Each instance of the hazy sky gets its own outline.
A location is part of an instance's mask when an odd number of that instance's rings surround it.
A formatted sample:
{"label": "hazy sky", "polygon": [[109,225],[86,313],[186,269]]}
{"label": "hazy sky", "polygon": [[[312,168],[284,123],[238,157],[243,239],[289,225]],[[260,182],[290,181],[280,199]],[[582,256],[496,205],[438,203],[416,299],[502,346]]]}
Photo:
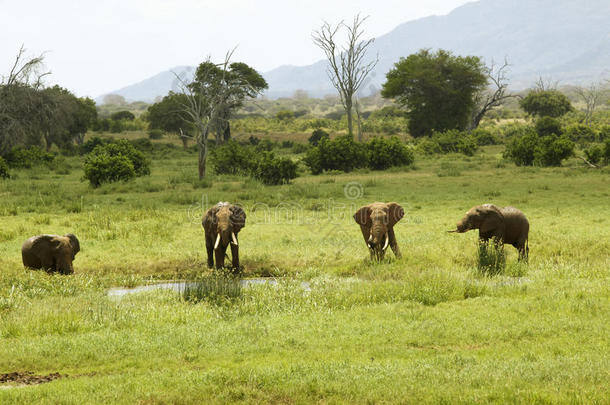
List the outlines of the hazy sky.
{"label": "hazy sky", "polygon": [[0,0],[0,74],[7,74],[18,48],[24,43],[29,55],[46,52],[46,66],[53,73],[46,82],[59,84],[82,96],[95,96],[138,82],[162,71],[180,65],[197,65],[209,55],[215,60],[222,60],[227,50],[238,46],[233,60],[242,61],[263,72],[284,64],[306,65],[321,59],[324,55],[312,44],[311,33],[325,20],[335,23],[343,19],[350,19],[359,12],[370,17],[364,26],[368,37],[375,37],[388,32],[401,23],[426,16],[446,14],[469,0],[204,0]]}

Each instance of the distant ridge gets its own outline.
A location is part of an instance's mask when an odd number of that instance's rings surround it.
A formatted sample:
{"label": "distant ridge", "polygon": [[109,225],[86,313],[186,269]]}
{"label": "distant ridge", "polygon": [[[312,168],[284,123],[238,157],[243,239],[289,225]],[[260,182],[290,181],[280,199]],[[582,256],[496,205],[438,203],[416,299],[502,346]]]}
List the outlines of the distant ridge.
{"label": "distant ridge", "polygon": [[[550,78],[563,84],[582,84],[610,76],[610,0],[482,0],[463,5],[444,16],[431,16],[401,24],[390,32],[376,39],[369,52],[370,58],[379,53],[380,60],[370,80],[362,90],[365,95],[379,88],[385,79],[385,74],[398,60],[423,48],[446,49],[457,55],[475,55],[483,57],[488,64],[492,59],[500,63],[507,57],[511,65],[510,79],[513,90],[527,88],[540,76]],[[326,76],[326,62],[322,60],[307,66],[282,66],[262,74],[270,85],[266,95],[271,98],[290,97],[298,88],[307,91],[310,96],[317,97],[335,93]],[[175,76],[169,71],[110,93],[123,95],[128,100],[151,101],[173,89]],[[193,67],[182,66],[174,69],[192,73]]]}

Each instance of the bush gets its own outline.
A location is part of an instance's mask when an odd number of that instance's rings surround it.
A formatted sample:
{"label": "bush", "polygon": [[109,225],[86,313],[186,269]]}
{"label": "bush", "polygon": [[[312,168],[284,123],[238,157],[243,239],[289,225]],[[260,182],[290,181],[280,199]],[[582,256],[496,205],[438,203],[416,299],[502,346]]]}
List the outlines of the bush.
{"label": "bush", "polygon": [[600,142],[605,142],[606,140],[610,140],[610,125],[606,125],[601,127],[598,134],[598,138]]}
{"label": "bush", "polygon": [[569,157],[573,156],[575,144],[565,136],[560,137],[551,135],[550,136],[542,137],[539,142],[535,155],[535,163],[541,166],[561,166],[561,162]]}
{"label": "bush", "polygon": [[248,142],[252,145],[257,145],[260,141],[259,137],[251,136],[248,138]]}
{"label": "bush", "polygon": [[593,146],[588,149],[584,150],[584,153],[587,160],[588,161],[593,164],[597,164],[600,163],[603,157],[604,153],[604,151],[602,147],[598,145],[594,146]]}
{"label": "bush", "polygon": [[284,140],[286,141],[282,141],[281,146],[282,149],[289,149],[294,147],[294,142],[290,140]]}
{"label": "bush", "polygon": [[87,155],[84,166],[85,172],[85,177],[95,188],[104,183],[122,180],[128,180],[134,177],[139,176],[150,175],[150,170],[149,163],[144,156],[142,152],[138,150],[129,142],[125,140],[117,140],[119,141],[102,144],[95,147],[92,152]]}
{"label": "bush", "polygon": [[476,142],[478,146],[496,145],[500,143],[499,139],[490,131],[486,129],[480,128],[475,128],[471,133]]}
{"label": "bush", "polygon": [[367,153],[365,145],[357,143],[348,135],[344,135],[331,140],[322,138],[318,146],[309,150],[304,158],[304,162],[314,174],[319,174],[325,170],[337,170],[347,172],[351,171],[356,168],[366,167],[367,163]]}
{"label": "bush", "polygon": [[405,145],[396,137],[392,137],[389,139],[375,137],[369,140],[366,145],[367,151],[367,157],[368,167],[375,170],[384,170],[390,167],[410,165],[414,160],[413,151]]}
{"label": "bush", "polygon": [[478,148],[476,141],[472,135],[458,130],[449,130],[444,132],[434,132],[431,138],[432,141],[438,143],[441,153],[462,153],[471,157]]}
{"label": "bush", "polygon": [[251,148],[243,147],[233,140],[229,140],[227,143],[213,149],[210,156],[213,169],[216,174],[236,174],[247,175],[252,171],[255,166],[255,154]]}
{"label": "bush", "polygon": [[8,165],[5,160],[1,157],[0,158],[0,179],[6,179],[10,177],[9,173],[9,169]]}
{"label": "bush", "polygon": [[292,119],[295,117],[294,112],[289,110],[282,110],[276,113],[276,118],[281,121],[284,121]]}
{"label": "bush", "polygon": [[308,146],[303,144],[297,143],[296,142],[292,148],[292,153],[297,154],[299,154],[307,152],[309,150]]}
{"label": "bush", "polygon": [[104,183],[119,181],[126,181],[135,177],[136,175],[133,165],[127,157],[122,155],[117,155],[113,156],[105,152],[104,149],[98,149],[93,153],[89,154],[85,160],[84,166],[85,178],[89,181],[92,186],[97,187]]}
{"label": "bush", "polygon": [[268,139],[262,139],[256,146],[256,151],[272,151],[277,145],[276,143]]}
{"label": "bush", "polygon": [[536,134],[531,133],[521,137],[512,139],[507,145],[504,153],[504,157],[510,159],[518,166],[530,166],[535,164],[542,166],[560,166],[563,160],[573,155],[575,144],[565,136],[551,135],[540,137]]}
{"label": "bush", "polygon": [[535,151],[539,139],[537,134],[530,130],[529,133],[511,138],[506,145],[503,155],[506,158],[514,162],[518,166],[529,166],[533,165],[535,157]]}
{"label": "bush", "polygon": [[149,139],[153,140],[157,140],[162,139],[164,134],[163,130],[157,129],[152,129],[148,131],[148,135]]}
{"label": "bush", "polygon": [[297,176],[296,170],[298,165],[288,158],[276,158],[272,152],[265,152],[257,162],[252,174],[254,178],[259,180],[266,185],[275,185],[288,183]]}
{"label": "bush", "polygon": [[99,145],[107,144],[108,143],[114,141],[111,139],[106,139],[95,136],[82,144],[80,147],[81,151],[81,154],[87,154],[91,152]]}
{"label": "bush", "polygon": [[312,134],[308,139],[308,143],[313,146],[318,146],[318,145],[322,139],[330,139],[329,134],[325,131],[321,129],[315,129],[312,133]]}
{"label": "bush", "polygon": [[113,113],[110,117],[112,121],[119,121],[123,120],[132,121],[135,119],[135,115],[129,111],[125,110],[124,110]]}
{"label": "bush", "polygon": [[585,143],[595,142],[597,139],[597,135],[595,131],[587,125],[581,124],[578,124],[567,127],[566,134],[572,141],[584,144]]}
{"label": "bush", "polygon": [[153,143],[147,138],[137,138],[129,141],[133,147],[139,151],[144,152],[152,152],[153,148]]}
{"label": "bush", "polygon": [[434,154],[441,153],[441,149],[439,144],[428,137],[421,137],[417,144],[416,149],[421,153],[426,155],[430,155]]}
{"label": "bush", "polygon": [[604,163],[608,165],[609,163],[610,165],[610,139],[607,139],[604,143],[603,151],[603,155]]}
{"label": "bush", "polygon": [[536,133],[541,137],[553,135],[562,135],[563,132],[561,127],[561,123],[555,118],[547,116],[543,116],[536,121],[535,126]]}
{"label": "bush", "polygon": [[10,168],[31,168],[34,166],[51,163],[54,159],[55,155],[47,152],[36,146],[31,146],[27,148],[18,147],[12,150],[6,157],[6,162]]}

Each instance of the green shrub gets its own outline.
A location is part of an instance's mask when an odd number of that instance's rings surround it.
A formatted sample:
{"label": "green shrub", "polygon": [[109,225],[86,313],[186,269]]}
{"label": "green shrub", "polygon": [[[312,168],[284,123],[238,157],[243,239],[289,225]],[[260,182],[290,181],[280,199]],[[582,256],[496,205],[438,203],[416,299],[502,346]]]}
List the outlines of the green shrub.
{"label": "green shrub", "polygon": [[565,136],[550,135],[541,137],[533,133],[516,138],[511,139],[507,144],[504,153],[504,157],[512,161],[518,166],[530,166],[535,164],[542,166],[560,166],[563,160],[573,155],[575,144]]}
{"label": "green shrub", "polygon": [[10,177],[9,173],[9,169],[8,165],[5,160],[1,157],[0,158],[0,179],[6,179]]}
{"label": "green shrub", "polygon": [[308,146],[303,144],[297,143],[296,142],[292,148],[292,153],[297,154],[299,154],[307,152],[309,150]]}
{"label": "green shrub", "polygon": [[125,110],[124,110],[112,113],[110,117],[113,121],[117,121],[124,120],[132,121],[135,119],[135,115],[129,111]]}
{"label": "green shrub", "polygon": [[478,146],[474,137],[466,132],[464,132],[457,130],[449,130],[444,132],[434,132],[431,138],[432,141],[438,143],[441,153],[462,153],[471,157],[478,148]]}
{"label": "green shrub", "polygon": [[603,151],[603,155],[604,163],[608,165],[609,163],[610,165],[610,139],[606,139],[604,143]]}
{"label": "green shrub", "polygon": [[164,134],[163,130],[159,129],[152,129],[148,131],[148,135],[149,139],[153,140],[157,140],[162,139]]}
{"label": "green shrub", "polygon": [[[139,151],[144,152],[151,152],[153,149],[153,144],[150,140],[150,139],[142,137],[143,138],[137,138],[129,141],[133,147]],[[116,142],[118,141],[113,141]]]}
{"label": "green shrub", "polygon": [[256,164],[255,159],[255,154],[251,148],[241,146],[233,140],[230,140],[226,143],[213,149],[212,150],[210,156],[213,169],[216,174],[235,174],[248,175],[252,171]]}
{"label": "green shrub", "polygon": [[500,143],[500,140],[490,131],[486,129],[480,128],[476,128],[470,133],[474,138],[478,146],[496,145]]}
{"label": "green shrub", "polygon": [[278,145],[273,141],[269,139],[262,139],[256,146],[256,151],[260,152],[265,151],[271,151]]}
{"label": "green shrub", "polygon": [[95,152],[88,155],[85,160],[84,166],[85,178],[89,181],[92,186],[97,187],[104,183],[119,181],[126,181],[135,177],[136,175],[132,162],[126,156],[120,155],[111,156],[105,150],[96,148]]}
{"label": "green shrub", "polygon": [[267,185],[275,185],[288,183],[297,176],[296,170],[298,165],[288,158],[281,158],[275,157],[273,153],[269,152],[264,152],[261,157],[257,160],[256,165],[252,173],[253,177]]}
{"label": "green shrub", "polygon": [[319,174],[323,171],[328,170],[337,170],[345,172],[349,172],[356,168],[366,167],[367,163],[367,152],[365,144],[356,143],[350,135],[344,135],[331,140],[322,138],[318,146],[309,150],[304,158],[304,162],[314,174]]}
{"label": "green shrub", "polygon": [[81,154],[87,154],[91,152],[99,145],[107,144],[108,143],[114,141],[111,139],[102,138],[98,136],[95,136],[85,142],[80,146],[81,152]]}
{"label": "green shrub", "polygon": [[528,131],[529,133],[520,136],[516,136],[512,138],[507,142],[505,150],[503,154],[504,158],[513,161],[518,166],[529,166],[533,165],[535,157],[535,152],[539,139],[537,134],[532,131]]}
{"label": "green shrub", "polygon": [[284,121],[289,120],[295,118],[294,112],[289,110],[282,110],[276,113],[276,118],[281,121]]}
{"label": "green shrub", "polygon": [[606,140],[610,140],[610,125],[606,125],[604,126],[603,126],[599,129],[598,138],[600,142],[605,142]]}
{"label": "green shrub", "polygon": [[225,275],[211,275],[195,282],[191,282],[186,284],[184,289],[181,293],[183,299],[188,302],[195,303],[206,301],[212,304],[219,305],[231,302],[238,299],[242,296],[242,287],[239,278]]}
{"label": "green shrub", "polygon": [[597,139],[597,135],[595,131],[590,127],[586,125],[582,124],[577,124],[571,126],[566,129],[566,134],[572,141],[584,144],[585,143],[595,142]]}
{"label": "green shrub", "polygon": [[560,166],[562,161],[573,155],[575,144],[569,139],[565,135],[560,137],[551,135],[540,138],[535,154],[535,164],[542,166]]}
{"label": "green shrub", "polygon": [[149,163],[144,156],[142,152],[138,150],[129,142],[125,140],[118,141],[99,145],[95,147],[92,152],[87,155],[84,166],[85,176],[94,187],[97,187],[103,183],[128,180],[134,177],[139,176],[150,175],[150,170]]}
{"label": "green shrub", "polygon": [[416,149],[421,153],[426,155],[430,155],[434,154],[441,153],[441,149],[439,144],[428,137],[421,137],[416,145]]}
{"label": "green shrub", "polygon": [[597,164],[601,162],[604,154],[604,151],[601,145],[595,145],[583,151],[587,160],[588,161],[593,164]]}
{"label": "green shrub", "polygon": [[26,148],[22,147],[18,147],[12,150],[6,157],[6,162],[10,168],[30,168],[44,164],[48,164],[54,160],[55,156],[54,154],[47,152],[36,146],[31,146]]}
{"label": "green shrub", "polygon": [[561,135],[563,132],[560,121],[555,118],[548,116],[543,116],[536,120],[535,127],[536,133],[541,137],[553,135]]}
{"label": "green shrub", "polygon": [[404,166],[412,164],[414,160],[414,155],[412,150],[405,145],[396,137],[392,137],[389,139],[376,137],[369,140],[366,145],[367,151],[367,155],[368,167],[375,170],[384,170],[390,167],[399,166]]}
{"label": "green shrub", "polygon": [[282,149],[289,149],[294,147],[294,142],[290,140],[285,140],[283,141],[282,141],[281,145],[280,145]]}
{"label": "green shrub", "polygon": [[318,145],[322,139],[329,139],[329,134],[325,131],[322,129],[315,129],[312,133],[312,134],[308,139],[308,143],[313,146],[318,146]]}
{"label": "green shrub", "polygon": [[113,133],[120,133],[124,130],[124,126],[123,121],[116,121],[112,120],[110,123],[110,132]]}
{"label": "green shrub", "polygon": [[257,145],[260,141],[261,140],[257,137],[255,136],[251,136],[248,138],[248,142],[252,145]]}

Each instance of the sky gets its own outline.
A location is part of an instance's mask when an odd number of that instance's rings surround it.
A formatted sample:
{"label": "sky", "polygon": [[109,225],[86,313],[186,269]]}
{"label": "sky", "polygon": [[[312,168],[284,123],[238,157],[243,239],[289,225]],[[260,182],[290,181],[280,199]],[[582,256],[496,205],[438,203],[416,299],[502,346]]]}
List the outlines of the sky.
{"label": "sky", "polygon": [[236,47],[232,60],[247,63],[262,73],[282,65],[308,65],[323,58],[322,52],[312,43],[311,34],[325,21],[334,24],[342,20],[350,20],[358,13],[369,17],[364,26],[367,37],[376,37],[387,33],[401,23],[431,15],[445,15],[455,8],[473,0],[193,0],[0,0],[0,75],[7,74],[20,47],[24,44],[28,57],[45,53],[45,66],[52,74],[46,79],[46,84],[58,84],[81,96],[95,97],[135,83],[180,65],[197,65],[209,56],[215,61],[222,61],[227,51]]}

